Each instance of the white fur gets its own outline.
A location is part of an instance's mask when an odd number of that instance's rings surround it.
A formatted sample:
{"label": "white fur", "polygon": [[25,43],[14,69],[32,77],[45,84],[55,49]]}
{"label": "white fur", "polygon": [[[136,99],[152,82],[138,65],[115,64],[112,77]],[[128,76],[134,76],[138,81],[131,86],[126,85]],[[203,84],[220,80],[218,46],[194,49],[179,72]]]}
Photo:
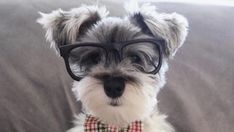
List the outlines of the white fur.
{"label": "white fur", "polygon": [[[165,83],[165,75],[164,75],[168,68],[167,63],[163,61],[163,65],[159,74],[155,76],[157,79],[150,79],[147,75],[139,73],[132,73],[141,78],[142,85],[139,86],[130,84],[126,84],[126,89],[123,95],[119,100],[121,102],[121,106],[115,107],[108,105],[110,99],[105,95],[102,83],[98,80],[91,77],[87,77],[83,79],[79,82],[74,82],[73,87],[73,91],[78,100],[80,100],[84,105],[85,110],[87,114],[91,114],[95,116],[100,118],[104,122],[110,124],[114,124],[118,126],[122,127],[136,120],[142,120],[144,124],[144,132],[174,132],[173,128],[166,120],[166,115],[160,114],[157,108],[157,99],[156,97],[160,89]],[[83,132],[83,123],[85,116],[81,115],[82,116],[77,116],[76,120],[75,127],[67,132]],[[104,70],[101,68],[99,69],[95,69],[96,72],[100,72]]]}
{"label": "white fur", "polygon": [[[37,22],[42,25],[45,30],[46,28],[46,32],[45,36],[47,41],[51,43],[50,47],[54,49],[56,49],[57,49],[56,45],[54,40],[53,39],[53,30],[54,26],[55,26],[53,22],[56,21],[57,18],[60,17],[61,17],[61,13],[64,12],[60,9],[56,10],[50,13],[51,14],[47,14],[40,12],[39,13],[41,16],[41,18],[37,19]],[[57,54],[57,50],[56,50],[56,52]]]}
{"label": "white fur", "polygon": [[121,126],[128,124],[133,121],[137,120],[141,120],[149,116],[153,109],[155,104],[157,103],[156,98],[155,100],[157,88],[152,87],[154,82],[153,83],[153,80],[148,81],[147,78],[144,83],[144,87],[134,86],[130,84],[126,84],[126,86],[125,91],[123,95],[119,100],[121,102],[121,106],[115,107],[109,105],[110,99],[105,95],[102,83],[100,81],[90,77],[87,77],[85,78],[79,82],[75,82],[73,86],[73,90],[76,94],[75,95],[80,98],[81,101],[84,105],[84,107],[88,113],[89,113],[100,118],[103,122],[114,124]]}

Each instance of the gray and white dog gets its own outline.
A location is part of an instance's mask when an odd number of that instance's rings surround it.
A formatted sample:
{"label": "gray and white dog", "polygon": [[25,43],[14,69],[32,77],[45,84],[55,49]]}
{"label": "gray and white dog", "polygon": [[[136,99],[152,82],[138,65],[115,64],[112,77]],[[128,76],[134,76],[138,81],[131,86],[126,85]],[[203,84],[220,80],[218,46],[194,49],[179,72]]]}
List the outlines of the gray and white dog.
{"label": "gray and white dog", "polygon": [[70,129],[69,132],[82,132],[86,131],[85,124],[88,115],[98,118],[101,122],[114,125],[119,127],[123,127],[137,120],[142,122],[144,132],[174,132],[173,127],[166,120],[166,116],[160,113],[157,106],[157,95],[159,91],[165,84],[165,73],[168,69],[167,61],[174,56],[179,47],[183,44],[187,34],[188,23],[185,17],[176,13],[169,14],[163,13],[158,13],[153,5],[149,4],[143,4],[140,6],[136,3],[132,3],[125,6],[127,14],[124,18],[114,17],[107,17],[109,12],[103,7],[82,5],[84,6],[66,11],[60,9],[48,14],[40,13],[41,17],[36,21],[41,24],[46,31],[46,39],[50,42],[52,47],[64,58],[68,72],[74,80],[73,87],[73,91],[78,100],[82,102],[84,113],[77,116],[74,128]]}

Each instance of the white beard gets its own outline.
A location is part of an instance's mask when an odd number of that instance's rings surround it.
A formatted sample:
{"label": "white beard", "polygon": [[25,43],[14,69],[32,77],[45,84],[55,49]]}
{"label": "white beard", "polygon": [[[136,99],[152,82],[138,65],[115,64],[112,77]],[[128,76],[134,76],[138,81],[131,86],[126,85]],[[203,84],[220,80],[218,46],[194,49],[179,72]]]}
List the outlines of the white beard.
{"label": "white beard", "polygon": [[[111,100],[109,97],[107,97],[104,91],[103,85],[101,81],[92,77],[87,77],[83,78],[80,82],[74,82],[73,87],[73,91],[78,100],[82,102],[84,108],[85,114],[90,114],[94,116],[99,118],[103,122],[109,124],[113,124],[117,126],[121,127],[125,126],[130,123],[137,120],[141,120],[144,125],[144,132],[173,132],[174,130],[170,124],[166,120],[166,116],[159,113],[157,106],[157,95],[160,89],[165,83],[165,75],[164,75],[168,68],[166,62],[164,62],[159,74],[156,75],[154,79],[150,78],[148,75],[140,73],[134,73],[134,76],[138,77],[142,80],[140,85],[128,83],[126,83],[125,90],[122,96],[119,98],[120,106],[112,106],[109,104]],[[83,124],[84,126],[85,116],[81,114],[76,117],[75,124],[76,126],[67,132],[84,132]]]}

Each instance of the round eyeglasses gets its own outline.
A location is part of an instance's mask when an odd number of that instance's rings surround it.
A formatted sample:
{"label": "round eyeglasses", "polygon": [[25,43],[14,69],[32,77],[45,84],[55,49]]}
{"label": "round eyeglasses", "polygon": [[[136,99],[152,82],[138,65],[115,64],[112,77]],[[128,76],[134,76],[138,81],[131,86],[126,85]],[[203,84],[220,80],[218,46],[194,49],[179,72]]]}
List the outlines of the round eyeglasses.
{"label": "round eyeglasses", "polygon": [[162,63],[162,50],[161,45],[163,42],[163,40],[151,39],[137,39],[128,41],[116,43],[92,43],[94,42],[77,43],[65,45],[59,47],[60,53],[63,58],[65,62],[66,68],[69,74],[73,79],[78,81],[88,74],[92,68],[98,65],[102,65],[108,67],[112,63],[118,64],[119,63],[125,63],[129,64],[133,67],[134,71],[139,71],[150,74],[156,74],[160,70]]}

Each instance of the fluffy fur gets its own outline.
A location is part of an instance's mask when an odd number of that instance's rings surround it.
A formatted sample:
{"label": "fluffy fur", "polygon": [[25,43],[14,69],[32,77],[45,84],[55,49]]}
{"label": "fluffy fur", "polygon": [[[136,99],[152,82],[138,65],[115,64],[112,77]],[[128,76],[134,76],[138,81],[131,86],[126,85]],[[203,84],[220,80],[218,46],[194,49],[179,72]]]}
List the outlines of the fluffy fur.
{"label": "fluffy fur", "polygon": [[[133,3],[131,4],[125,5],[128,15],[123,18],[111,17],[107,17],[108,13],[105,7],[89,6],[84,5],[78,8],[73,9],[69,11],[63,11],[60,9],[48,14],[40,13],[41,15],[37,22],[41,24],[46,31],[46,39],[50,42],[52,47],[59,53],[58,46],[69,44],[76,42],[97,42],[101,43],[112,42],[118,42],[142,38],[158,38],[162,39],[166,42],[162,44],[164,53],[163,56],[163,63],[159,72],[155,75],[143,73],[136,70],[132,71],[132,66],[126,61],[117,64],[112,62],[109,67],[104,67],[104,65],[100,64],[92,68],[90,74],[86,75],[80,82],[74,81],[72,89],[77,99],[82,102],[85,114],[91,114],[101,119],[103,122],[120,126],[124,126],[136,120],[141,120],[144,124],[144,132],[174,132],[173,128],[166,120],[166,116],[159,112],[157,106],[157,95],[159,91],[165,84],[165,73],[168,68],[167,60],[175,55],[176,52],[183,43],[186,37],[188,24],[186,18],[176,13],[168,14],[162,13],[158,13],[153,5],[147,4],[140,6],[137,4]],[[123,95],[116,100],[119,105],[117,106],[111,106],[110,102],[114,100],[110,98],[104,92],[102,80],[99,79],[95,76],[102,76],[103,74],[107,75],[124,76],[132,77],[134,81],[127,81]],[[76,117],[74,128],[71,129],[67,132],[83,132],[84,130],[83,125],[85,116],[81,114]],[[150,53],[150,49],[144,48],[143,51]]]}

